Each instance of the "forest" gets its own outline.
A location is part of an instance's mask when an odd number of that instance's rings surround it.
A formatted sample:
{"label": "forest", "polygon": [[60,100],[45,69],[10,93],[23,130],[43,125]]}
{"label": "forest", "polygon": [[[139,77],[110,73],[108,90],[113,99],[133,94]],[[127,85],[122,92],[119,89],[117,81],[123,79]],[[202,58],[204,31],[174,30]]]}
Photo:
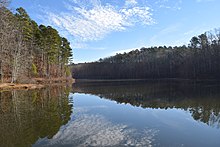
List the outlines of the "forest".
{"label": "forest", "polygon": [[214,30],[207,32],[197,36],[192,37],[189,44],[187,45],[171,47],[164,46],[144,48],[134,50],[127,53],[119,54],[105,58],[95,62],[89,63],[85,63],[77,64],[73,65],[72,74],[74,78],[79,79],[152,79],[171,78],[194,79],[220,79],[220,29],[214,29]]}
{"label": "forest", "polygon": [[45,79],[65,77],[71,74],[69,69],[67,65],[71,59],[72,55],[72,50],[70,46],[70,42],[65,38],[59,35],[58,31],[50,26],[39,25],[33,20],[30,17],[27,13],[23,8],[17,8],[14,13],[7,8],[9,1],[5,0],[1,0],[0,3],[0,83],[7,82],[18,83],[30,81],[29,79],[38,78],[47,78]]}

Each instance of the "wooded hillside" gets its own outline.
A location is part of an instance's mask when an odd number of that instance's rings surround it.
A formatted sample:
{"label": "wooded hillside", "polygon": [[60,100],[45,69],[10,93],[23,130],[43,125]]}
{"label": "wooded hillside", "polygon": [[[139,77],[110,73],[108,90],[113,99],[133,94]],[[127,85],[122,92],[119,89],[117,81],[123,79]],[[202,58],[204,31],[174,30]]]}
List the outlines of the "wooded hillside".
{"label": "wooded hillside", "polygon": [[65,38],[60,36],[57,30],[49,26],[39,25],[33,20],[29,16],[26,11],[22,8],[17,8],[15,14],[6,8],[7,4],[7,1],[1,1],[0,6],[0,83],[6,81],[17,82],[21,82],[25,78],[41,77],[42,78],[63,77],[69,73],[67,65],[72,55],[72,53],[69,41]]}
{"label": "wooded hillside", "polygon": [[73,77],[79,79],[147,79],[170,78],[200,79],[220,79],[220,29],[216,29],[197,36],[192,37],[188,46],[185,45],[177,47],[169,47],[163,46],[137,49],[126,53],[120,54],[102,59],[96,62],[90,63],[78,64],[73,66]]}

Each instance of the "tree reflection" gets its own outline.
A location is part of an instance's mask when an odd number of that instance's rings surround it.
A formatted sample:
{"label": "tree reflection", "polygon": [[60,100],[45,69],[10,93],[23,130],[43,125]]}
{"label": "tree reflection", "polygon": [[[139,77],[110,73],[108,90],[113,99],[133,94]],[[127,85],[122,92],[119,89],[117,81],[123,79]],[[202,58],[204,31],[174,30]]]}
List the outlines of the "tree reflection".
{"label": "tree reflection", "polygon": [[40,90],[20,91],[0,92],[0,144],[8,147],[12,147],[16,146],[19,147],[30,146],[34,143],[40,138],[45,138],[43,137],[52,138],[56,134],[60,127],[60,126],[65,124],[69,121],[71,113],[71,106],[68,98],[69,92],[68,88],[64,87],[57,86],[55,87],[49,87]]}
{"label": "tree reflection", "polygon": [[211,82],[179,81],[172,80],[167,81],[163,80],[163,81],[157,80],[159,81],[147,81],[143,82],[139,81],[131,82],[99,82],[81,83],[79,82],[73,85],[73,91],[79,93],[86,93],[96,95],[102,98],[113,100],[119,103],[123,103],[144,108],[154,108],[158,109],[177,108],[183,109],[190,112],[192,116],[195,120],[203,122],[211,126],[220,128],[220,85],[215,82]]}

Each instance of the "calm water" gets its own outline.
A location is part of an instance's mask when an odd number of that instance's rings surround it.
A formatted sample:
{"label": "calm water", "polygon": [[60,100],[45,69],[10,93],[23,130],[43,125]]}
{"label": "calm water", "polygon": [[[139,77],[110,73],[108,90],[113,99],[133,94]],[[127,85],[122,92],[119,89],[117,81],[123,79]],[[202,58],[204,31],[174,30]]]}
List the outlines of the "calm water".
{"label": "calm water", "polygon": [[166,146],[171,147],[220,147],[220,84],[212,82],[168,81],[151,81],[139,82],[134,82],[79,83],[77,83],[70,88],[63,86],[57,86],[49,87],[41,90],[0,92],[0,146],[8,147],[43,146],[65,146],[69,147],[86,146],[113,146],[117,147],[124,146],[162,147]]}

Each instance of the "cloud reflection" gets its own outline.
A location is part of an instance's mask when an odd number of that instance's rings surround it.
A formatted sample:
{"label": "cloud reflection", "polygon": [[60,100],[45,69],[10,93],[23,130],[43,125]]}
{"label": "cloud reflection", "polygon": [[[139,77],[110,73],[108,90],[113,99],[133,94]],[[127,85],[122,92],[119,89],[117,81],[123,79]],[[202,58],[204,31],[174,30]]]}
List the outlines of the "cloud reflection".
{"label": "cloud reflection", "polygon": [[151,147],[153,143],[155,135],[156,135],[158,131],[156,130],[146,128],[142,130],[141,131],[136,129],[130,128],[126,125],[122,124],[115,124],[111,122],[104,117],[100,115],[79,114],[81,115],[77,115],[75,120],[69,122],[69,124],[62,128],[60,130],[53,138],[49,140],[45,139],[40,141],[39,144],[43,145],[44,146],[75,146],[106,146],[138,146]]}

